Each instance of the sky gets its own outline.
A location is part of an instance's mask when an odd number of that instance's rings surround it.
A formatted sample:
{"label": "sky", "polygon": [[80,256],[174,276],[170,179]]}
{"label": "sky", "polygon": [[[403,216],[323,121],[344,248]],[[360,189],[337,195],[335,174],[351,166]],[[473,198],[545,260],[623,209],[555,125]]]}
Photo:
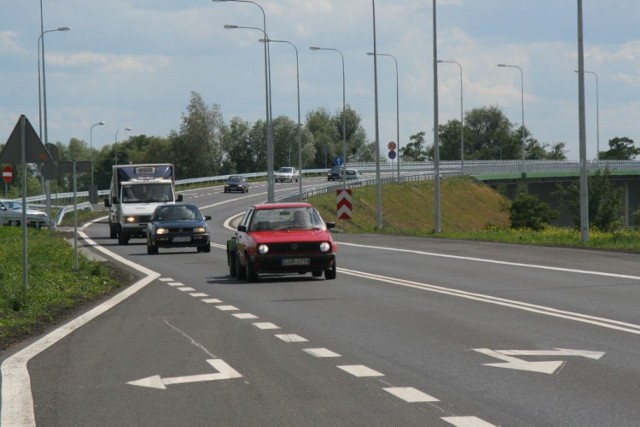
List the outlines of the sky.
{"label": "sky", "polygon": [[[193,91],[199,94],[207,105],[218,104],[226,122],[237,116],[252,123],[265,118],[265,84],[262,11],[254,3],[202,0],[28,0],[12,1],[0,1],[0,143],[5,143],[22,113],[39,132],[38,45],[41,35],[41,3],[44,25],[47,128],[49,142],[68,143],[72,137],[80,139],[97,148],[137,135],[167,137],[172,130],[178,131]],[[579,159],[577,0],[437,0],[437,59],[458,62],[438,64],[439,124],[460,118],[460,110],[497,106],[517,128],[523,120],[530,133],[543,144],[566,143],[568,159]],[[346,103],[359,114],[369,141],[375,141],[375,90],[373,48],[373,0],[255,0],[265,12],[268,38],[288,41],[298,49],[302,122],[307,113],[320,108],[338,114],[343,104],[341,53],[344,58]],[[583,0],[584,56],[585,83],[587,158],[596,158],[596,147],[606,151],[610,138],[629,137],[640,147],[640,0]],[[375,0],[379,140],[382,154],[387,154],[387,142],[397,140],[399,111],[400,146],[404,146],[412,135],[424,130],[428,146],[433,143],[434,101],[433,9],[431,0]],[[270,49],[272,114],[297,120],[296,54],[289,43],[272,43]],[[398,64],[399,109],[396,105],[396,72],[394,57]],[[225,24],[259,28],[224,29]],[[516,66],[520,69],[496,67],[500,63]],[[311,46],[333,49],[313,52]],[[67,26],[69,32],[48,31]]]}

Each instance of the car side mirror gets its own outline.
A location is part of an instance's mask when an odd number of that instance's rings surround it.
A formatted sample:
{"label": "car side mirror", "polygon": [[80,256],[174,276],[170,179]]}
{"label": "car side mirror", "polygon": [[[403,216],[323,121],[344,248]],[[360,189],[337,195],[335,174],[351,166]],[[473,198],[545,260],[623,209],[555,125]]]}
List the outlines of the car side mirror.
{"label": "car side mirror", "polygon": [[246,225],[238,225],[237,230],[238,231],[242,232],[246,232],[247,230],[247,229]]}
{"label": "car side mirror", "polygon": [[106,208],[109,208],[111,205],[110,201],[108,196],[104,198],[104,204]]}
{"label": "car side mirror", "polygon": [[326,225],[327,229],[331,229],[335,228],[335,222],[327,222]]}
{"label": "car side mirror", "polygon": [[207,221],[212,219],[213,218],[209,215],[207,215],[203,218],[206,220],[207,220]]}
{"label": "car side mirror", "polygon": [[178,195],[176,200],[179,202],[182,202],[183,200],[183,195],[180,194]]}

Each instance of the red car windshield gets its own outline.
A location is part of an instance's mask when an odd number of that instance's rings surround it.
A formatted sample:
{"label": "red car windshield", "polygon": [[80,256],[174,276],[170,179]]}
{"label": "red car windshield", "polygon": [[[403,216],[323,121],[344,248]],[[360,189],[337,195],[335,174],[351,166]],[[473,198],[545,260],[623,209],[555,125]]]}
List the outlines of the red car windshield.
{"label": "red car windshield", "polygon": [[297,207],[293,208],[261,209],[255,211],[249,231],[285,230],[296,229],[318,229],[325,230],[326,226],[318,213],[314,208],[306,207]]}

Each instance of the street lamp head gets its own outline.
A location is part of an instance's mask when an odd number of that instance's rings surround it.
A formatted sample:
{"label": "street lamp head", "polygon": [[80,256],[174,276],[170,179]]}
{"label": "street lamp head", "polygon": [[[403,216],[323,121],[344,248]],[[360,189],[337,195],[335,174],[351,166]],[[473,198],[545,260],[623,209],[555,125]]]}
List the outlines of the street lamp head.
{"label": "street lamp head", "polygon": [[504,64],[497,64],[498,67],[505,67],[508,65]]}
{"label": "street lamp head", "polygon": [[312,50],[321,50],[322,48],[314,46],[313,46],[308,49]]}
{"label": "street lamp head", "polygon": [[103,121],[99,121],[101,122],[96,123],[96,125],[104,125],[107,123]]}
{"label": "street lamp head", "polygon": [[61,27],[57,28],[57,31],[66,32],[71,30],[70,27],[64,26],[65,27]]}
{"label": "street lamp head", "polygon": [[239,27],[236,25],[225,24],[224,27],[226,29],[236,29]]}
{"label": "street lamp head", "polygon": [[130,131],[133,129],[130,127],[126,127],[125,126],[124,131]]}
{"label": "street lamp head", "polygon": [[367,52],[368,57],[369,56],[372,56],[377,55],[375,53],[371,52]]}

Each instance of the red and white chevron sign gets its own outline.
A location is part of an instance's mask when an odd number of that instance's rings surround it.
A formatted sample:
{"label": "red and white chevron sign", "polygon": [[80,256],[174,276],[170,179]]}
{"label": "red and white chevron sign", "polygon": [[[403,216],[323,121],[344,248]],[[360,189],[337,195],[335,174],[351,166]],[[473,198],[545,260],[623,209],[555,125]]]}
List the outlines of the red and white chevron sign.
{"label": "red and white chevron sign", "polygon": [[337,189],[337,219],[351,219],[352,211],[352,194],[351,189]]}

